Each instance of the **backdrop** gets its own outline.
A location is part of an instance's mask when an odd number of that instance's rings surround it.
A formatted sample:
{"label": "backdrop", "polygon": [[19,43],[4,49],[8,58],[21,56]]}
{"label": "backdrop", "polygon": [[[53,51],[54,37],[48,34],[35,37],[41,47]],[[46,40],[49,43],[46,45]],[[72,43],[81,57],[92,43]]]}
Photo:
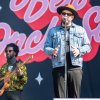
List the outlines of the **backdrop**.
{"label": "backdrop", "polygon": [[81,97],[84,98],[99,98],[100,96],[100,77],[99,79],[100,73],[100,48],[99,50],[100,42],[100,0],[0,0],[0,66],[2,66],[6,61],[4,50],[6,45],[11,42],[16,43],[19,47],[20,48],[20,52],[17,59],[21,59],[23,61],[29,56],[33,55],[33,58],[26,64],[28,73],[28,82],[24,89],[23,93],[22,94],[22,100],[52,100],[52,99],[54,95],[53,91],[52,76],[51,71],[52,73],[52,67],[50,57],[46,55],[43,51],[43,48],[46,37],[49,29],[59,24],[60,24],[60,18],[56,11],[56,8],[62,5],[64,5],[70,3],[74,5],[79,14],[80,18],[76,19],[75,22],[76,23],[83,26],[86,30],[89,38],[91,42],[92,48],[91,52],[83,56],[84,60],[83,76],[82,85]]}

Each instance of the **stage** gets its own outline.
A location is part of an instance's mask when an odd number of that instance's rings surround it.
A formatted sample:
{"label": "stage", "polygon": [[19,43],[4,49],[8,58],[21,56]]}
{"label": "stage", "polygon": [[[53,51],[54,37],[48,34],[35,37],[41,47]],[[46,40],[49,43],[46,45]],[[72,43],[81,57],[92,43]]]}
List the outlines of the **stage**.
{"label": "stage", "polygon": [[77,100],[100,100],[100,98],[61,98],[57,99],[59,98],[55,98],[52,100],[74,100],[72,99]]}

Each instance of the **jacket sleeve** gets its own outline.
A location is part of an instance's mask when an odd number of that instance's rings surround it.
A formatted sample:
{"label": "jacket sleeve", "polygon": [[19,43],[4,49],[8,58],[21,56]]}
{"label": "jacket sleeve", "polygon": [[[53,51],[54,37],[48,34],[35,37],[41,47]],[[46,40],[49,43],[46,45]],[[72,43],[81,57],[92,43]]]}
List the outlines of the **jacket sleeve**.
{"label": "jacket sleeve", "polygon": [[91,48],[90,42],[86,32],[84,28],[82,28],[83,33],[83,37],[82,46],[79,48],[78,48],[80,52],[80,56],[81,56],[89,52],[90,52]]}
{"label": "jacket sleeve", "polygon": [[7,64],[4,64],[0,69],[0,78],[5,76],[6,74],[7,68]]}
{"label": "jacket sleeve", "polygon": [[53,32],[52,29],[50,29],[47,36],[46,40],[44,44],[44,52],[49,55],[51,56],[53,53],[53,49],[54,51],[53,46],[53,35],[52,37]]}

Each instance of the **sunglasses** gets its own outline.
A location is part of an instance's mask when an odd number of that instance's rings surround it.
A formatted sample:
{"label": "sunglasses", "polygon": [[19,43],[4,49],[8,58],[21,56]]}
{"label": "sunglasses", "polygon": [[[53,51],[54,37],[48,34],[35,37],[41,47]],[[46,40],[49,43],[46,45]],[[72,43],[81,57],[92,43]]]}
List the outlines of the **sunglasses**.
{"label": "sunglasses", "polygon": [[15,50],[7,50],[5,52],[7,53],[8,52],[10,53]]}
{"label": "sunglasses", "polygon": [[64,15],[71,16],[74,14],[70,13],[62,12],[62,15],[66,16]]}

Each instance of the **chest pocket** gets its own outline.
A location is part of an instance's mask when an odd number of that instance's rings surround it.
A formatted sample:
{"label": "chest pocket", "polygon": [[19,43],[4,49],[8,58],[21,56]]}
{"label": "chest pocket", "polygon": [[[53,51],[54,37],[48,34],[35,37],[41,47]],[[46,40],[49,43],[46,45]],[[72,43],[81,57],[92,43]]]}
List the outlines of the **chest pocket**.
{"label": "chest pocket", "polygon": [[58,32],[54,34],[53,37],[53,46],[54,48],[58,46],[60,44],[61,38],[60,32]]}
{"label": "chest pocket", "polygon": [[79,33],[77,33],[73,35],[73,39],[76,47],[78,47],[82,46],[83,42],[83,34]]}

